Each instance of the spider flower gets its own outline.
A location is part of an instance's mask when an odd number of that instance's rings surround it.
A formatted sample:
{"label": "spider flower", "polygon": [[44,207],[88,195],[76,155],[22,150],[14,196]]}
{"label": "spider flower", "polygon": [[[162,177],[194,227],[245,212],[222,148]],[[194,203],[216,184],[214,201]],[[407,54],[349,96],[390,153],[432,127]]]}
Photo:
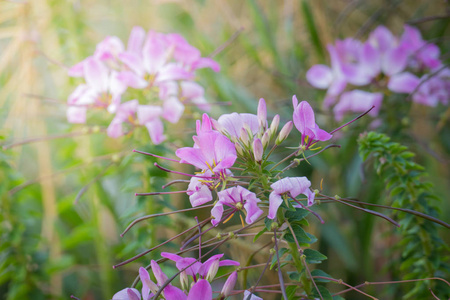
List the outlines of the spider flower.
{"label": "spider flower", "polygon": [[283,201],[282,195],[286,194],[291,197],[295,198],[300,194],[306,195],[308,199],[308,206],[313,205],[314,201],[315,194],[310,190],[311,182],[305,177],[286,177],[272,184],[271,187],[273,190],[269,196],[269,209],[268,218],[273,219],[275,218],[279,207]]}
{"label": "spider flower", "polygon": [[225,206],[233,208],[234,210],[231,215],[238,211],[245,209],[245,214],[246,216],[245,221],[247,224],[251,224],[257,220],[261,216],[263,212],[257,205],[261,200],[256,197],[256,194],[240,186],[232,187],[218,193],[219,200],[211,210],[211,214],[214,218],[211,222],[213,226],[217,226],[221,220]]}
{"label": "spider flower", "polygon": [[[302,145],[307,144],[308,146],[314,141],[324,141],[329,140],[332,136],[327,132],[319,128],[319,126],[315,123],[315,119],[314,112],[312,108],[307,101],[302,101],[299,105],[295,94],[292,99],[294,108],[293,119],[294,124],[297,129],[302,135]],[[309,141],[306,139],[309,138]]]}
{"label": "spider flower", "polygon": [[209,170],[214,173],[223,171],[231,167],[234,163],[237,157],[235,147],[233,143],[228,138],[217,131],[211,129],[211,119],[204,113],[203,119],[203,123],[197,122],[197,136],[192,137],[195,143],[193,147],[187,147],[181,148],[176,151],[176,155],[181,159],[179,163],[185,163],[190,164],[202,170]]}

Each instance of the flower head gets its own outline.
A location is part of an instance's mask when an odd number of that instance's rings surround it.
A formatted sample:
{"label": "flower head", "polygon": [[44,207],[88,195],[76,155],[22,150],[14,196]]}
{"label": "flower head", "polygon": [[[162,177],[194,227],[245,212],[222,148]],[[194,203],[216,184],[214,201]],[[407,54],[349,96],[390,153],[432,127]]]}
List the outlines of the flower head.
{"label": "flower head", "polygon": [[247,224],[251,224],[255,221],[262,215],[263,211],[257,205],[260,201],[254,193],[240,186],[236,187],[232,187],[218,193],[219,200],[218,201],[211,211],[211,213],[214,218],[211,222],[215,227],[221,221],[224,209],[223,206],[225,206],[235,209],[232,214],[245,208],[246,216],[245,220]]}
{"label": "flower head", "polygon": [[194,142],[194,147],[187,147],[181,148],[176,151],[176,155],[181,159],[179,163],[185,163],[193,165],[202,170],[209,170],[213,173],[223,171],[233,165],[237,157],[234,144],[225,136],[215,130],[211,130],[211,122],[208,116],[204,113],[204,120],[201,127],[198,122],[197,131],[198,135],[193,137]]}
{"label": "flower head", "polygon": [[[293,121],[295,126],[302,135],[302,145],[306,143],[310,144],[313,141],[324,141],[329,140],[332,136],[327,132],[319,128],[319,127],[315,122],[314,112],[312,108],[307,101],[302,101],[299,105],[297,99],[295,95],[293,97],[294,114],[293,112]],[[307,143],[307,137],[310,140]]]}
{"label": "flower head", "polygon": [[308,199],[308,207],[314,203],[314,198],[315,194],[310,190],[311,182],[305,177],[288,177],[277,181],[271,185],[272,191],[269,196],[269,209],[268,218],[273,219],[275,218],[279,207],[283,201],[282,195],[286,194],[291,197],[295,198],[300,194],[306,195]]}

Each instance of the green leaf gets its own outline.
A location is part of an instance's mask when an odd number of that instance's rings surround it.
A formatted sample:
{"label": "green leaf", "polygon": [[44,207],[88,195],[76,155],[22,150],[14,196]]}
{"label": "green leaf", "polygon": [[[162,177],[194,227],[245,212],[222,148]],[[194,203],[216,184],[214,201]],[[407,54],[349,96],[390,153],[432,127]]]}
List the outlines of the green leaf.
{"label": "green leaf", "polygon": [[264,228],[264,229],[257,233],[254,238],[253,241],[253,243],[262,235],[269,230],[266,228]]}
{"label": "green leaf", "polygon": [[289,278],[294,281],[300,281],[301,275],[299,272],[295,271],[293,272],[288,272]]}
{"label": "green leaf", "polygon": [[[318,286],[318,288],[323,299],[326,300],[333,300],[333,298],[330,292],[323,286]],[[316,289],[314,287],[313,292],[313,296],[316,298],[320,298],[318,293]]]}
{"label": "green leaf", "polygon": [[[312,243],[312,240],[303,229],[300,225],[296,224],[293,224],[292,227],[293,230],[297,239],[298,243],[308,243],[306,244]],[[284,237],[286,241],[294,243],[295,241],[295,239],[294,238],[289,229],[289,231],[284,235]]]}
{"label": "green leaf", "polygon": [[268,231],[272,231],[271,226],[274,221],[271,219],[267,218],[264,220],[265,226],[265,227]]}
{"label": "green leaf", "polygon": [[311,264],[320,263],[322,263],[320,262],[327,259],[327,257],[326,256],[315,250],[311,249],[305,249],[303,252],[306,257],[306,262]]}
{"label": "green leaf", "polygon": [[295,295],[296,291],[298,288],[298,286],[294,286],[290,285],[292,286],[287,286],[286,289],[286,293],[287,297],[289,300],[294,299],[295,299]]}
{"label": "green leaf", "polygon": [[[279,248],[278,255],[281,262],[283,255],[289,251],[289,249],[285,248],[281,248],[280,250]],[[272,258],[272,260],[270,268],[272,270],[273,267],[277,265],[277,256],[275,253]],[[280,264],[280,267],[284,265],[285,264]]]}
{"label": "green leaf", "polygon": [[296,208],[296,210],[294,211],[286,211],[285,216],[291,224],[292,221],[293,222],[299,221],[306,217],[310,212],[305,209],[300,208]]}
{"label": "green leaf", "polygon": [[[330,275],[323,271],[319,269],[316,269],[311,272],[312,277],[313,276],[318,276],[327,277],[333,279]],[[317,282],[329,282],[331,281],[323,278],[315,278],[314,281]]]}

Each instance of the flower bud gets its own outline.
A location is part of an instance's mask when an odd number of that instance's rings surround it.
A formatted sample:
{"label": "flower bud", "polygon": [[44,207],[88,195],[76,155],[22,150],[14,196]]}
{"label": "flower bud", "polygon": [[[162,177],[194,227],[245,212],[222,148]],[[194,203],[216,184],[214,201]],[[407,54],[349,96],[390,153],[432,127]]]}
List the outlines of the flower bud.
{"label": "flower bud", "polygon": [[211,281],[213,280],[217,273],[219,266],[219,259],[217,259],[213,261],[208,271],[206,276],[206,280]]}
{"label": "flower bud", "polygon": [[263,153],[264,152],[263,145],[260,139],[256,138],[253,143],[253,152],[255,160],[258,162],[262,161]]}
{"label": "flower bud", "polygon": [[272,138],[276,133],[277,132],[280,121],[280,118],[278,114],[276,115],[275,115],[271,123],[270,128],[270,137]]}
{"label": "flower bud", "polygon": [[261,141],[264,148],[265,149],[268,145],[270,141],[270,136],[269,132],[270,132],[269,130],[265,132],[263,136]]}
{"label": "flower bud", "polygon": [[258,123],[260,128],[265,128],[267,121],[267,112],[265,100],[262,97],[259,101],[257,113],[258,119]]}
{"label": "flower bud", "polygon": [[281,130],[276,140],[276,144],[278,145],[286,139],[290,133],[293,127],[293,123],[294,122],[290,121],[286,123]]}
{"label": "flower bud", "polygon": [[237,279],[237,273],[235,270],[228,278],[225,283],[221,291],[221,295],[225,297],[226,297],[230,296],[235,286]]}
{"label": "flower bud", "polygon": [[235,147],[237,154],[243,156],[244,152],[243,148],[242,147],[239,142],[235,142]]}
{"label": "flower bud", "polygon": [[244,146],[248,145],[249,139],[248,133],[246,129],[244,128],[242,128],[240,132],[240,139],[244,145]]}
{"label": "flower bud", "polygon": [[186,273],[186,271],[184,271],[180,273],[180,278],[181,286],[182,290],[188,290],[189,286],[189,282],[188,277]]}
{"label": "flower bud", "polygon": [[228,133],[225,129],[218,121],[214,119],[210,119],[212,123],[213,128],[222,133],[223,134],[228,135]]}

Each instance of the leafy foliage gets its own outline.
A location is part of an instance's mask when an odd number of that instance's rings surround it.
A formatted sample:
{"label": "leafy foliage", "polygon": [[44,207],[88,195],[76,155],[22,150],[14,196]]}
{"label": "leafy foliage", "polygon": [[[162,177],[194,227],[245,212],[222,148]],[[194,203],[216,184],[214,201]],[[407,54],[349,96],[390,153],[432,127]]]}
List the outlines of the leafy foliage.
{"label": "leafy foliage", "polygon": [[[365,161],[370,157],[374,157],[374,166],[377,172],[384,180],[394,207],[399,207],[413,210],[437,217],[440,210],[438,205],[440,200],[432,191],[432,184],[424,180],[425,175],[424,168],[413,161],[414,153],[408,151],[407,147],[391,141],[385,134],[370,132],[360,136],[359,141],[359,153]],[[403,212],[398,215],[402,219],[400,223],[400,232],[402,239],[398,246],[402,248],[400,270],[404,275],[403,279],[414,279],[436,277],[445,277],[444,274],[448,274],[449,267],[444,254],[449,249],[438,235],[439,225],[427,220],[417,218]],[[407,299],[423,299],[429,297],[429,288],[437,289],[438,295],[449,295],[450,289],[446,286],[438,289],[436,282],[416,282],[414,288],[403,296]]]}

